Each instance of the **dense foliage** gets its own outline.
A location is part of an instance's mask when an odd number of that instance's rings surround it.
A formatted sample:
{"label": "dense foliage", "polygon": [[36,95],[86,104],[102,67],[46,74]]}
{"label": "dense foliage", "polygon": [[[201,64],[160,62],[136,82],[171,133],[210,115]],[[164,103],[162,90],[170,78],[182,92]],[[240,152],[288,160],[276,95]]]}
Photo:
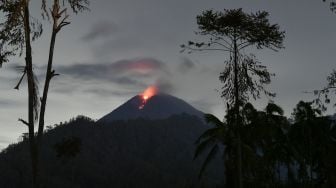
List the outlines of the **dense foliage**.
{"label": "dense foliage", "polygon": [[[334,187],[336,178],[336,163],[334,159],[336,156],[336,136],[335,117],[325,116],[318,116],[320,112],[312,107],[312,103],[300,101],[297,105],[293,112],[293,120],[290,120],[284,116],[281,108],[274,104],[268,104],[264,111],[258,111],[249,103],[246,104],[241,112],[245,123],[241,130],[243,165],[243,170],[244,186],[249,187],[320,187]],[[234,170],[232,160],[236,156],[232,149],[236,143],[234,137],[235,137],[230,120],[230,113],[229,111],[224,123],[211,115],[207,115],[207,120],[217,126],[208,130],[202,134],[198,141],[197,155],[207,150],[206,149],[217,147],[221,145],[225,146],[224,155],[226,171],[226,177],[230,178],[230,171]],[[211,164],[211,159],[216,153],[211,149],[205,161],[205,164]],[[231,179],[227,179],[226,183],[227,187],[232,187],[232,183]]]}
{"label": "dense foliage", "polygon": [[[126,121],[117,121],[108,125],[101,125],[86,117],[80,116],[69,121],[53,126],[49,126],[45,134],[45,142],[42,148],[42,158],[41,165],[47,170],[43,172],[42,183],[51,187],[85,187],[89,186],[102,187],[112,185],[122,188],[131,176],[133,182],[126,186],[151,187],[164,186],[183,187],[187,185],[191,187],[212,187],[225,184],[229,188],[234,183],[233,170],[233,159],[236,155],[235,148],[235,134],[232,122],[232,112],[228,112],[224,122],[209,114],[205,118],[211,125],[210,130],[195,117],[184,115],[175,116],[162,120],[150,120],[142,119]],[[334,116],[320,116],[318,110],[314,109],[310,103],[300,101],[294,110],[291,119],[284,116],[281,108],[273,103],[268,104],[263,111],[258,111],[248,102],[240,112],[245,124],[241,129],[243,174],[244,187],[332,187],[336,182],[336,130]],[[24,134],[18,143],[9,146],[0,153],[0,167],[3,172],[0,176],[1,187],[23,187],[31,181],[29,173],[30,172],[27,134]],[[223,175],[223,166],[226,166]]]}
{"label": "dense foliage", "polygon": [[[196,160],[192,160],[195,149],[195,141],[200,134],[208,128],[198,117],[183,114],[164,119],[158,120],[138,119],[126,121],[118,121],[107,124],[99,124],[88,118],[81,116],[68,122],[64,122],[54,126],[48,127],[48,131],[44,135],[44,140],[41,151],[41,186],[50,188],[71,187],[90,188],[94,187],[101,188],[111,187],[130,188],[136,187],[143,188],[161,188],[210,187],[214,188],[218,185],[223,184],[223,175],[215,173],[223,170],[223,166],[220,158],[215,159],[216,164],[210,165],[210,169],[206,171],[202,179],[198,180],[197,175],[204,155]],[[12,144],[0,153],[0,187],[13,188],[21,188],[30,184],[31,178],[29,162],[30,158],[27,146],[28,140],[24,135],[19,143]]]}

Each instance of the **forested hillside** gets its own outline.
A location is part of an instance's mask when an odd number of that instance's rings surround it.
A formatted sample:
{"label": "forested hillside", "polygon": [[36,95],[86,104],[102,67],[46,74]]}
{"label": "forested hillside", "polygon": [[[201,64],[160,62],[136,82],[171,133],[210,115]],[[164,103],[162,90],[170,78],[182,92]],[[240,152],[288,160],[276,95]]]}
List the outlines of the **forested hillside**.
{"label": "forested hillside", "polygon": [[[197,176],[203,159],[193,160],[196,140],[201,133],[208,128],[198,117],[184,114],[161,120],[152,120],[140,119],[125,121],[119,121],[109,124],[98,124],[88,118],[80,116],[68,122],[63,123],[45,133],[42,151],[42,181],[43,187],[53,188],[60,187],[112,187],[152,187],[214,187],[223,183],[223,166],[219,156],[203,179],[198,180]],[[22,142],[11,145],[0,153],[0,168],[2,172],[0,176],[0,187],[24,187],[30,183],[30,168],[29,164],[28,140],[24,138]]]}

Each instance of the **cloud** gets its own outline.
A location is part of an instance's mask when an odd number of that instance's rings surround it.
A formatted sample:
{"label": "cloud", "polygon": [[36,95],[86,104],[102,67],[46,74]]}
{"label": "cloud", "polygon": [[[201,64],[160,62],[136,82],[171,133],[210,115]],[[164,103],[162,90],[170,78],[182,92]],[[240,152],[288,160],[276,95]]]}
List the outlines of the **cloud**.
{"label": "cloud", "polygon": [[[138,58],[136,59],[122,60],[114,62],[83,64],[64,65],[56,67],[57,72],[64,76],[68,79],[67,83],[58,84],[58,85],[54,91],[59,91],[62,93],[67,93],[66,90],[72,93],[74,89],[83,89],[84,86],[84,91],[88,91],[87,88],[95,88],[88,90],[92,93],[95,93],[99,95],[104,95],[105,91],[114,94],[108,89],[101,89],[104,88],[111,88],[111,84],[115,86],[113,88],[123,89],[127,89],[128,93],[142,90],[149,85],[158,83],[164,91],[172,91],[173,86],[169,82],[167,78],[171,75],[169,68],[162,62],[153,58]],[[77,87],[69,87],[69,85],[75,85],[72,83],[76,83]],[[119,93],[114,93],[117,95],[122,95]]]}
{"label": "cloud", "polygon": [[117,52],[123,52],[128,51],[137,50],[143,47],[144,47],[144,42],[142,38],[138,38],[131,36],[118,36],[118,37],[111,39],[107,39],[105,40],[93,49],[93,53],[98,56],[100,55],[104,55],[109,54],[112,52],[116,53]]}
{"label": "cloud", "polygon": [[22,104],[18,101],[17,101],[10,99],[1,99],[0,102],[0,106],[2,107],[9,108],[13,108],[18,106]]}
{"label": "cloud", "polygon": [[9,71],[12,72],[17,72],[15,73],[21,72],[23,71],[25,66],[24,64],[19,64],[21,63],[13,62],[15,63],[11,63],[4,67]]}
{"label": "cloud", "polygon": [[124,79],[123,76],[129,74],[141,77],[142,76],[150,76],[156,73],[161,72],[167,72],[167,68],[162,62],[152,58],[142,58],[140,59],[122,60],[115,62],[98,63],[90,64],[75,64],[67,66],[60,66],[57,68],[59,72],[75,78],[92,79],[104,80],[111,81],[118,81],[118,80],[122,83],[127,83],[129,79]]}
{"label": "cloud", "polygon": [[124,90],[121,89],[117,91],[105,88],[100,88],[96,87],[98,88],[92,88],[84,90],[84,92],[90,93],[96,95],[107,97],[112,97],[110,96],[117,97],[132,96],[137,94],[139,92]]}
{"label": "cloud", "polygon": [[200,100],[198,100],[190,101],[190,105],[191,103],[195,108],[200,110],[204,112],[204,113],[208,113],[212,112],[213,107],[217,104],[215,104],[213,103],[208,100],[202,99]]}
{"label": "cloud", "polygon": [[196,64],[188,58],[185,57],[181,59],[183,60],[179,63],[178,67],[178,71],[182,73],[184,73],[188,72],[193,69],[196,68]]}
{"label": "cloud", "polygon": [[83,41],[92,41],[100,38],[102,39],[106,39],[106,37],[109,37],[116,33],[118,30],[118,28],[116,24],[112,22],[108,21],[102,21],[93,25],[90,31],[85,35],[82,38]]}
{"label": "cloud", "polygon": [[[54,86],[51,88],[54,93],[70,95],[85,94],[94,95],[102,97],[115,97],[130,96],[139,93],[149,86],[153,85],[157,86],[160,92],[161,92],[173,95],[186,86],[182,86],[188,78],[194,78],[194,76],[198,75],[202,68],[203,67],[187,58],[182,58],[178,63],[167,63],[154,58],[144,57],[145,58],[124,59],[113,62],[98,62],[96,63],[90,62],[65,65],[59,65],[55,67],[56,72],[60,74],[60,77],[56,77]],[[205,103],[198,106],[207,106]]]}
{"label": "cloud", "polygon": [[161,92],[171,94],[175,91],[175,88],[171,81],[167,79],[161,78],[157,80],[155,84],[155,85],[159,90]]}

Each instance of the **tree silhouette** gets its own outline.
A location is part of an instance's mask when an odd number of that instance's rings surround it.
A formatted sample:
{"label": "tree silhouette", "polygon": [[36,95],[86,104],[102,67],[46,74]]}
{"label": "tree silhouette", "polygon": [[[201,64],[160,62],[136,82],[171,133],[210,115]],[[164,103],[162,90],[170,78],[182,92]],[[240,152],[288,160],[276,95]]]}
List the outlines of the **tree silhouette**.
{"label": "tree silhouette", "polygon": [[[336,2],[334,1],[328,1],[329,3],[330,9],[333,13],[336,9]],[[324,2],[326,2],[326,0],[321,0]]]}
{"label": "tree silhouette", "polygon": [[280,169],[281,165],[286,164],[291,160],[289,153],[290,153],[287,135],[288,125],[287,119],[283,115],[283,110],[277,105],[273,103],[270,103],[266,106],[265,111],[258,111],[249,103],[244,106],[243,113],[244,121],[246,121],[245,126],[242,132],[242,141],[250,146],[255,152],[255,158],[253,163],[250,162],[244,165],[250,167],[244,171],[246,179],[245,182],[250,187],[275,187],[281,184],[281,174]]}
{"label": "tree silhouette", "polygon": [[[333,70],[327,78],[327,84],[324,88],[316,90],[313,91],[313,93],[316,97],[316,98],[313,102],[317,105],[320,110],[325,111],[327,110],[327,105],[331,103],[330,94],[331,93],[336,94],[336,70]],[[330,11],[335,12],[336,8],[336,2],[332,0],[321,0],[324,2],[329,2]],[[336,106],[336,102],[333,106],[335,107]]]}
{"label": "tree silhouette", "polygon": [[[199,172],[199,178],[201,178],[206,168],[218,153],[220,150],[220,145],[225,145],[224,154],[223,156],[224,160],[225,168],[226,186],[231,187],[234,185],[234,166],[233,160],[235,155],[234,148],[236,148],[235,143],[234,129],[233,125],[227,122],[223,122],[215,116],[211,114],[206,114],[205,117],[206,122],[214,126],[214,127],[207,130],[198,138],[196,142],[197,146],[195,153],[194,160],[198,157],[203,153],[208,151],[210,149],[203,163]],[[227,119],[231,119],[230,118],[232,111],[227,113]]]}
{"label": "tree silhouette", "polygon": [[297,154],[294,159],[298,164],[298,182],[304,187],[332,187],[335,182],[335,163],[331,156],[335,155],[335,128],[329,117],[317,117],[320,113],[320,109],[314,109],[311,102],[306,102],[300,101],[294,110],[293,115],[295,119],[295,123],[292,125],[289,133],[290,141]]}
{"label": "tree silhouette", "polygon": [[[286,133],[288,130],[288,124],[287,120],[283,115],[283,110],[275,104],[269,103],[264,111],[257,111],[251,103],[246,103],[241,110],[241,116],[244,123],[240,131],[242,147],[242,163],[244,167],[243,175],[244,177],[244,184],[248,187],[272,187],[280,184],[280,165],[290,163],[291,158],[288,140]],[[197,141],[197,148],[195,154],[195,159],[202,153],[208,152],[199,173],[199,177],[201,177],[205,169],[219,151],[222,151],[219,145],[224,145],[223,157],[225,166],[226,186],[231,187],[235,185],[234,181],[236,172],[234,160],[238,154],[234,151],[237,146],[237,133],[235,130],[234,118],[235,118],[233,109],[230,110],[225,117],[225,122],[222,122],[214,116],[206,113],[205,118],[208,123],[215,127],[209,129],[202,134]]]}
{"label": "tree silhouette", "polygon": [[[28,121],[21,119],[18,120],[28,126],[28,134],[32,164],[32,187],[38,187],[38,147],[42,137],[44,126],[44,117],[47,98],[50,79],[56,75],[54,70],[52,70],[52,64],[56,35],[63,27],[69,24],[68,20],[67,8],[61,9],[61,6],[69,6],[75,14],[79,11],[87,10],[88,0],[63,0],[61,4],[59,0],[53,0],[50,14],[53,20],[53,27],[50,45],[49,56],[45,84],[41,101],[41,109],[38,94],[38,84],[34,74],[33,65],[32,49],[31,42],[35,40],[41,36],[43,29],[42,25],[37,18],[33,18],[30,13],[30,0],[0,0],[0,11],[4,16],[5,19],[0,23],[0,65],[9,61],[12,56],[21,56],[25,51],[25,66],[23,66],[22,75],[15,89],[18,89],[25,76],[27,78],[28,88]],[[41,0],[43,18],[49,18],[48,5],[47,0]],[[38,135],[35,139],[35,123],[39,119]]]}
{"label": "tree silhouette", "polygon": [[[336,94],[336,70],[332,70],[334,71],[327,77],[327,86],[319,90],[314,90],[313,93],[314,94],[316,98],[313,101],[314,104],[323,112],[327,110],[327,107],[331,102],[332,95]],[[336,106],[336,102],[332,105],[335,107]]]}
{"label": "tree silhouette", "polygon": [[195,33],[206,38],[206,42],[196,42],[190,41],[186,44],[181,45],[182,52],[186,50],[190,53],[196,51],[219,51],[229,53],[230,58],[225,61],[226,67],[219,77],[223,84],[222,91],[222,96],[228,101],[229,107],[234,109],[237,140],[237,158],[236,162],[237,172],[237,187],[243,187],[242,170],[241,147],[239,130],[242,123],[239,116],[240,107],[247,102],[250,95],[254,98],[259,98],[261,92],[268,96],[273,97],[275,94],[264,89],[264,85],[270,83],[270,78],[272,75],[267,70],[265,66],[262,66],[260,62],[256,60],[255,56],[252,54],[245,55],[242,50],[252,46],[258,49],[268,48],[273,50],[277,50],[283,48],[284,32],[280,30],[278,24],[270,24],[268,18],[268,13],[264,11],[260,11],[248,14],[239,9],[235,9],[229,10],[225,9],[222,13],[211,10],[204,11],[201,15],[197,16],[197,23],[200,31]]}
{"label": "tree silhouette", "polygon": [[[51,14],[53,22],[52,32],[51,36],[49,54],[45,81],[42,98],[41,99],[41,104],[39,120],[38,135],[38,141],[40,142],[43,134],[44,126],[44,119],[45,115],[46,105],[50,82],[53,77],[58,75],[52,67],[53,65],[53,59],[56,37],[60,30],[65,26],[71,23],[67,20],[70,14],[67,14],[67,8],[62,8],[59,0],[54,0],[53,2],[52,9],[50,9],[50,15],[46,9],[48,3],[44,0],[42,2],[43,13],[49,18]],[[73,12],[77,14],[80,11],[88,10],[87,6],[90,2],[87,0],[67,0],[68,5],[70,6]],[[63,1],[63,7],[64,5],[64,0]]]}

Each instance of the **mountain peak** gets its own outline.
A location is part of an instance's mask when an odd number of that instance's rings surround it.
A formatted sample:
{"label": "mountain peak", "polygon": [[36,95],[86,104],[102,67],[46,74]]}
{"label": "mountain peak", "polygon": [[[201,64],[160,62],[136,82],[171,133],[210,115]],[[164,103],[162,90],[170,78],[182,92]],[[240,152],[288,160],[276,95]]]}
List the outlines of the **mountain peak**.
{"label": "mountain peak", "polygon": [[110,122],[118,120],[125,120],[141,118],[150,119],[164,119],[169,117],[173,115],[184,114],[193,115],[203,119],[203,113],[196,109],[186,102],[174,96],[162,93],[160,93],[145,99],[143,95],[137,95],[133,97],[125,103],[114,110],[100,119],[99,122]]}

